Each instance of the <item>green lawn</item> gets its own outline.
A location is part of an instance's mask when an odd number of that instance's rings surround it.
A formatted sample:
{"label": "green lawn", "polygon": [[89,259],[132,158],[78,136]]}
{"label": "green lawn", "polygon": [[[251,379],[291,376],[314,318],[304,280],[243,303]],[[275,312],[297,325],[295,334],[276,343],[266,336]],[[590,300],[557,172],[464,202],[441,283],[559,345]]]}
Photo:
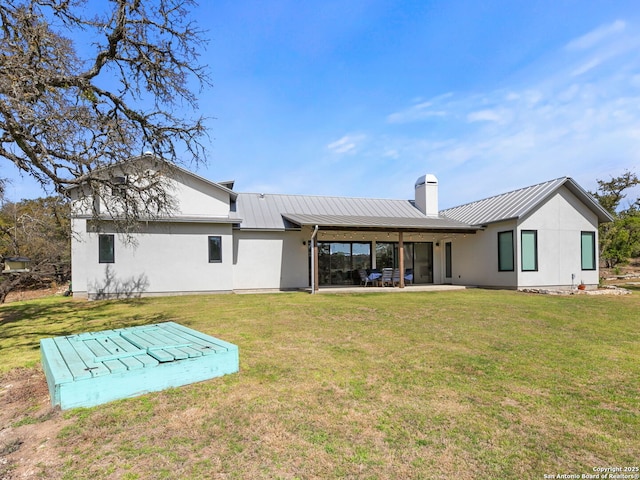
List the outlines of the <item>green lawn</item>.
{"label": "green lawn", "polygon": [[54,442],[60,453],[63,478],[170,478],[284,478],[350,478],[543,479],[545,474],[594,474],[594,467],[640,466],[640,296],[542,296],[503,291],[470,290],[430,293],[309,295],[302,293],[263,295],[222,295],[160,298],[129,301],[88,303],[56,298],[0,306],[0,373],[18,367],[39,365],[39,338],[173,320],[240,346],[240,373],[209,381],[97,407],[63,412],[59,421],[71,419]]}

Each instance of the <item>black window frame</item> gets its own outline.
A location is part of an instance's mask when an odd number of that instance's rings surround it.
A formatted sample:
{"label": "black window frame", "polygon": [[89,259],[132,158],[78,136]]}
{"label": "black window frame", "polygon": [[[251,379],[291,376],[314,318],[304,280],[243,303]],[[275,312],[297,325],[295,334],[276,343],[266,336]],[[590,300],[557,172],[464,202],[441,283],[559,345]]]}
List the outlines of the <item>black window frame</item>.
{"label": "black window frame", "polygon": [[[596,259],[596,231],[581,231],[580,239],[581,263],[581,271],[595,271],[597,266]],[[585,268],[584,259],[584,245],[583,238],[587,236],[591,237],[591,268]]]}
{"label": "black window frame", "polygon": [[98,238],[98,260],[100,264],[110,264],[115,263],[115,234],[100,234]]}
{"label": "black window frame", "polygon": [[[222,236],[218,235],[208,236],[208,259],[209,263],[222,263]],[[214,240],[217,245],[217,255],[215,254],[215,250],[211,248],[214,244]]]}
{"label": "black window frame", "polygon": [[452,266],[452,242],[445,242],[445,278],[451,278],[453,277]]}
{"label": "black window frame", "polygon": [[[521,272],[538,272],[538,234],[537,230],[521,230],[520,246],[521,260]],[[525,245],[524,238],[525,234],[533,234],[534,244],[533,243],[534,253],[534,268],[524,268],[524,259],[525,258],[524,251]]]}
{"label": "black window frame", "polygon": [[[498,256],[498,272],[511,272],[515,271],[515,256],[514,233],[512,229],[507,231],[502,231],[498,232],[497,236]],[[508,234],[510,236],[511,250],[511,263],[510,268],[506,268],[503,264],[502,246],[501,237]]]}

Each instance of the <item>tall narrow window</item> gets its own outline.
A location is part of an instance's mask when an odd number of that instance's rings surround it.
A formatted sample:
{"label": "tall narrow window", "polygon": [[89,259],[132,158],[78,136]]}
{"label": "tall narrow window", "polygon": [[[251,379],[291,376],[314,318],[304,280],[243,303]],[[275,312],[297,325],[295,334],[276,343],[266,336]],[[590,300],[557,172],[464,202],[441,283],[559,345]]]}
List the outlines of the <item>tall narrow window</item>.
{"label": "tall narrow window", "polygon": [[581,234],[581,270],[595,270],[596,268],[595,234],[595,232],[586,232],[582,231]]}
{"label": "tall narrow window", "polygon": [[114,263],[115,259],[114,244],[114,234],[103,234],[99,236],[99,263]]}
{"label": "tall narrow window", "polygon": [[498,262],[499,271],[514,271],[514,244],[513,231],[498,232]]}
{"label": "tall narrow window", "polygon": [[451,278],[452,276],[452,243],[450,242],[446,242],[445,245],[445,277],[447,278]]}
{"label": "tall narrow window", "polygon": [[222,262],[222,240],[221,236],[209,236],[208,241],[209,263],[217,263]]}
{"label": "tall narrow window", "polygon": [[538,271],[537,241],[537,231],[533,230],[523,230],[521,233],[521,267],[522,271]]}

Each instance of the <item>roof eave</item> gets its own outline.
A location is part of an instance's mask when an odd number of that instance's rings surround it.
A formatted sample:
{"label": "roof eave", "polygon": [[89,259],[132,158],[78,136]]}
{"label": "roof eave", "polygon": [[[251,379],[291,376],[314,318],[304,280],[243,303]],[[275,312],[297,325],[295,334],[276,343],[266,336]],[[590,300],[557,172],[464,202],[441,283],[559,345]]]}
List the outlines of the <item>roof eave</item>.
{"label": "roof eave", "polygon": [[371,232],[396,233],[400,232],[407,233],[431,233],[454,234],[474,234],[479,230],[483,229],[480,227],[457,228],[447,227],[408,227],[410,226],[398,227],[370,226],[359,226],[355,225],[351,226],[341,225],[318,225],[318,229],[321,231],[347,231],[358,232],[362,231]]}
{"label": "roof eave", "polygon": [[[145,218],[143,217],[135,219],[137,222],[144,223],[200,223],[231,224],[237,224],[242,222],[242,219],[235,217],[211,217],[189,216],[165,216],[163,217],[157,217],[153,218],[149,217]],[[115,217],[103,215],[96,216],[90,215],[76,215],[71,217],[73,218],[83,220],[112,221],[121,221],[126,220],[125,217]]]}
{"label": "roof eave", "polygon": [[585,190],[576,182],[571,177],[567,177],[567,182],[564,183],[572,193],[581,199],[597,216],[600,223],[612,222],[614,218],[590,193]]}

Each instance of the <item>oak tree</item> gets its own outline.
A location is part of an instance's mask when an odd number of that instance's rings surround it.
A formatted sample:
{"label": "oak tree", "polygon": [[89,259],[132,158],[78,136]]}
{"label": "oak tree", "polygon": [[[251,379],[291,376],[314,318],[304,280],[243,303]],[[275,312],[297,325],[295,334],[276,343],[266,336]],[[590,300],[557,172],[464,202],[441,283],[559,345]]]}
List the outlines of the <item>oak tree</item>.
{"label": "oak tree", "polygon": [[196,6],[192,0],[115,0],[99,2],[84,0],[4,0],[0,5],[0,156],[12,163],[25,175],[35,178],[47,191],[67,195],[70,188],[83,184],[81,191],[86,197],[107,195],[112,189],[127,190],[119,210],[126,219],[131,221],[168,212],[172,207],[164,175],[144,169],[136,176],[138,181],[123,185],[121,174],[109,174],[111,166],[146,151],[164,160],[157,165],[172,166],[184,161],[199,163],[206,161],[203,140],[206,136],[205,119],[197,114],[198,93],[210,83],[205,68],[198,63],[199,54],[205,43],[203,33],[190,18],[190,10]]}
{"label": "oak tree", "polygon": [[640,255],[640,197],[624,206],[621,202],[627,197],[629,190],[640,185],[640,180],[634,172],[626,171],[621,176],[611,177],[610,181],[598,180],[598,191],[591,193],[599,202],[614,218],[613,222],[601,224],[599,228],[600,257],[604,262],[606,267],[613,268],[620,264],[627,263],[630,258]]}

